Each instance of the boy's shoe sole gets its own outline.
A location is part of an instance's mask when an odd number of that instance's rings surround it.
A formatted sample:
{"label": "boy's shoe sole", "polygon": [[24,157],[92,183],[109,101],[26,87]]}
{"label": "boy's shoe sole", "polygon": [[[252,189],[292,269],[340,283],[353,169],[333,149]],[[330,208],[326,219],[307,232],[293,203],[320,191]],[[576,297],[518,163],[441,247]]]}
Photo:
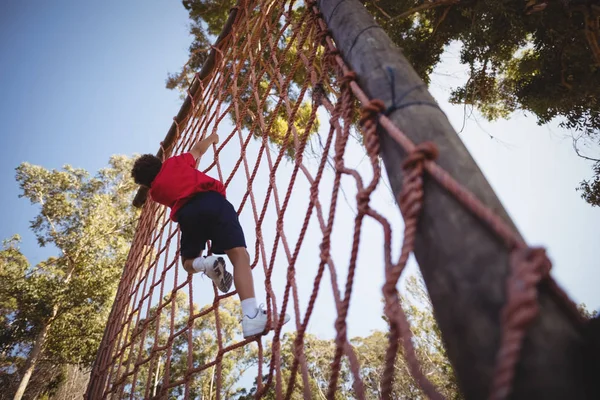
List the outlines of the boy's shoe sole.
{"label": "boy's shoe sole", "polygon": [[226,270],[226,266],[224,258],[218,257],[213,264],[213,270],[211,274],[207,274],[213,281],[221,292],[226,293],[230,290],[233,281],[233,277],[231,273]]}

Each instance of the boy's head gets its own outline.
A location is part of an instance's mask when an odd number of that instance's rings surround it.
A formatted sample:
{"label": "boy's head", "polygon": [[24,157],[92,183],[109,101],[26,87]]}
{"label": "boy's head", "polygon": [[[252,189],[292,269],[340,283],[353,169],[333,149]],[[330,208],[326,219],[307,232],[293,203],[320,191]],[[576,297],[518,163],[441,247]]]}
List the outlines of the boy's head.
{"label": "boy's head", "polygon": [[158,174],[162,166],[162,161],[157,157],[151,154],[144,154],[137,159],[134,164],[132,171],[132,176],[136,184],[142,185],[148,187],[150,187],[155,178]]}

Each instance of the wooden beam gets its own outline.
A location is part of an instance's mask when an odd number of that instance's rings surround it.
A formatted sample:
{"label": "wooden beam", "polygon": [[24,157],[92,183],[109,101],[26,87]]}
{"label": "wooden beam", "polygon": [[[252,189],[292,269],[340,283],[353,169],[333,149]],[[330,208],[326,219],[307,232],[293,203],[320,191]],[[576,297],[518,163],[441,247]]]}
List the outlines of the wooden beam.
{"label": "wooden beam", "polygon": [[[468,399],[488,399],[501,334],[500,311],[505,302],[505,284],[508,273],[508,249],[484,224],[467,211],[450,195],[430,178],[425,177],[425,199],[416,239],[415,254],[428,289],[449,357],[454,367],[463,394]],[[435,102],[412,67],[381,27],[376,24],[359,0],[319,0],[318,5],[342,56],[358,77],[357,81],[370,98],[383,100],[387,108],[393,104],[392,99],[401,99],[402,104],[417,102],[422,104],[399,109],[390,115],[391,120],[415,143],[433,141],[440,151],[439,164],[517,231],[504,208],[443,112],[435,106]],[[521,360],[517,366],[512,399],[539,399],[586,398],[582,366],[583,334],[576,328],[548,289],[542,285],[539,291],[540,314],[525,338]],[[393,190],[397,194],[401,192],[404,151],[383,129],[379,129],[381,152]]]}
{"label": "wooden beam", "polygon": [[[193,81],[190,87],[189,92],[163,141],[163,147],[167,149],[172,146],[177,134],[177,125],[183,126],[189,115],[192,110],[192,100],[196,95],[201,86],[201,82],[205,80],[213,71],[217,52],[215,48],[218,48],[229,34],[238,14],[238,6],[241,4],[239,0],[236,7],[233,7],[230,11],[229,16],[224,26],[222,31],[216,40],[211,50],[200,71]],[[147,197],[148,189],[144,187],[140,187],[133,201],[133,205],[138,208],[143,206]],[[162,158],[163,152],[162,147],[156,154],[157,157]]]}

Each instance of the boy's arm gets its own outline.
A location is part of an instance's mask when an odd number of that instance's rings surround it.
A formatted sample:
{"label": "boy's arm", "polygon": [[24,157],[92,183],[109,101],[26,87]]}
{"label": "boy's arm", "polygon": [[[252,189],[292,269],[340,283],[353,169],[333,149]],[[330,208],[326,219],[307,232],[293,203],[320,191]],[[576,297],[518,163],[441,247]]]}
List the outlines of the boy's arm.
{"label": "boy's arm", "polygon": [[216,144],[219,142],[218,134],[214,133],[209,136],[195,144],[190,151],[193,157],[197,160],[200,156],[204,154],[213,143]]}

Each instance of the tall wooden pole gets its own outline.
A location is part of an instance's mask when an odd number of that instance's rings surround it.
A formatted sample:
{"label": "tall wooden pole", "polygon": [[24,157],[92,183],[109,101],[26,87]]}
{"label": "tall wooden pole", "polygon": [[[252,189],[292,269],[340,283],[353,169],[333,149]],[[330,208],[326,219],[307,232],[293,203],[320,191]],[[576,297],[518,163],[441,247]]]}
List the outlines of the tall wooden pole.
{"label": "tall wooden pole", "polygon": [[[500,311],[505,302],[505,284],[508,272],[508,249],[484,224],[474,217],[443,189],[426,176],[424,185],[425,199],[415,244],[415,254],[428,289],[449,357],[455,369],[463,393],[467,399],[488,399],[501,334]],[[358,83],[370,98],[383,100],[389,108],[394,98],[405,104],[415,102],[431,104],[435,102],[409,63],[383,30],[375,22],[358,0],[319,0],[318,4],[342,56],[358,77]],[[525,339],[521,359],[517,366],[512,399],[576,399],[586,398],[582,366],[583,341],[581,333],[571,322],[547,289],[541,285],[539,292],[540,313]],[[431,105],[414,105],[394,111],[389,117],[415,143],[433,141],[441,152],[437,162],[510,225],[515,226],[443,112]],[[380,129],[381,153],[394,193],[401,191],[404,152],[385,130]]]}

